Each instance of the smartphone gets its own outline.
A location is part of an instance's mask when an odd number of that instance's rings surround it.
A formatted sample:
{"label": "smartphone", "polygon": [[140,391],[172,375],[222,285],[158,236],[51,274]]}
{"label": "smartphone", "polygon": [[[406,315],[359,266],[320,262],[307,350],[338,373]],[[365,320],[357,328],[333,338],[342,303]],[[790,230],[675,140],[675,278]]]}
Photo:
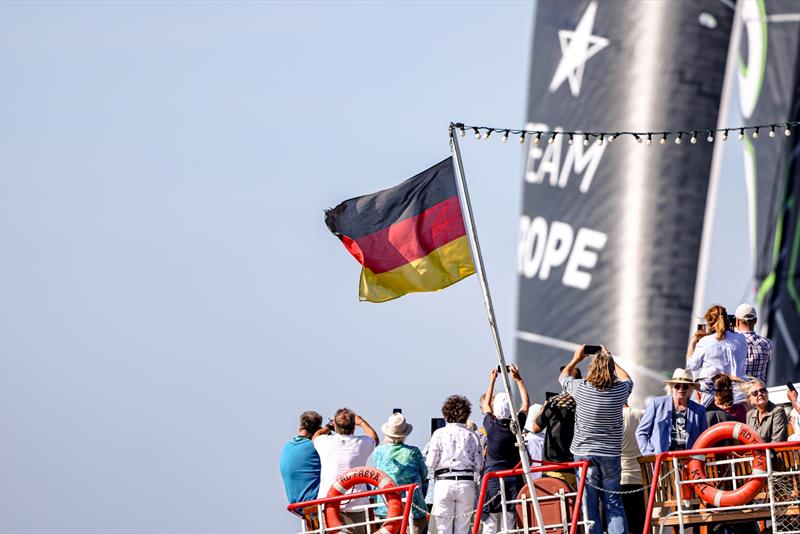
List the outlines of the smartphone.
{"label": "smartphone", "polygon": [[698,332],[705,332],[705,325],[702,323],[698,323],[696,328]]}
{"label": "smartphone", "polygon": [[400,408],[393,408],[392,414],[393,412],[393,414],[397,413],[401,413],[402,415],[402,409]]}
{"label": "smartphone", "polygon": [[599,345],[585,345],[584,348],[584,354],[594,354],[599,353],[602,349],[603,348]]}
{"label": "smartphone", "polygon": [[442,418],[431,418],[431,435],[437,430],[442,427],[446,426],[446,421]]}
{"label": "smartphone", "polygon": [[[501,366],[499,365],[498,364],[496,368],[498,373],[502,372],[501,371]],[[509,372],[511,372],[511,366],[507,364],[506,369]]]}
{"label": "smartphone", "polygon": [[558,395],[558,393],[554,392],[546,391],[545,394],[545,399],[546,401],[553,397]]}
{"label": "smartphone", "polygon": [[792,391],[796,391],[796,389],[794,385],[791,381],[787,381],[786,384],[787,388]]}

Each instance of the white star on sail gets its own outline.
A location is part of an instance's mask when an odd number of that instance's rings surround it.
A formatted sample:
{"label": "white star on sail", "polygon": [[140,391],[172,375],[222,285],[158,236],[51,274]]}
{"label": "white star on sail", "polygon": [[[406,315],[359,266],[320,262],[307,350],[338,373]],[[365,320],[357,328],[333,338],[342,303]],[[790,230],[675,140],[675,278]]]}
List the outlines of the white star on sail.
{"label": "white star on sail", "polygon": [[549,87],[549,92],[555,92],[565,80],[568,80],[571,93],[574,97],[579,97],[585,62],[609,44],[609,39],[591,34],[597,8],[597,3],[593,1],[589,5],[574,31],[559,30],[559,38],[562,56]]}

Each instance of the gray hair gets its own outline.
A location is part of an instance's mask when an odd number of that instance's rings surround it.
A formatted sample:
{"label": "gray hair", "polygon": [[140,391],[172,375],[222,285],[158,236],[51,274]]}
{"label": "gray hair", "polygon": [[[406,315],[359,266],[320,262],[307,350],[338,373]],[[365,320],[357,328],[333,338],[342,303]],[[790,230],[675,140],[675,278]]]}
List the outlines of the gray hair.
{"label": "gray hair", "polygon": [[384,444],[401,444],[405,442],[405,437],[399,438],[384,436],[383,443]]}

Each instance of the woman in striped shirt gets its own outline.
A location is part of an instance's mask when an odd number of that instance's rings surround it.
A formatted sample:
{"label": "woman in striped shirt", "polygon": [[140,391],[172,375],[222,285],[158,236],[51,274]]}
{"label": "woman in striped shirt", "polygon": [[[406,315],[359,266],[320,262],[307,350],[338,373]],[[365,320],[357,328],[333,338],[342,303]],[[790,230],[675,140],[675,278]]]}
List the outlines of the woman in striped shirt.
{"label": "woman in striped shirt", "polygon": [[[572,396],[576,403],[575,432],[570,450],[577,461],[586,460],[590,462],[586,476],[585,496],[589,519],[594,522],[589,534],[600,534],[605,531],[609,534],[624,534],[628,531],[620,493],[621,471],[621,451],[623,428],[623,407],[631,392],[633,384],[628,374],[613,360],[612,354],[603,347],[582,345],[577,349],[568,365],[561,372],[560,381],[565,391]],[[585,379],[576,379],[571,376],[573,369],[590,354],[595,354],[591,362]],[[600,505],[602,501],[606,525],[605,530],[600,517]]]}

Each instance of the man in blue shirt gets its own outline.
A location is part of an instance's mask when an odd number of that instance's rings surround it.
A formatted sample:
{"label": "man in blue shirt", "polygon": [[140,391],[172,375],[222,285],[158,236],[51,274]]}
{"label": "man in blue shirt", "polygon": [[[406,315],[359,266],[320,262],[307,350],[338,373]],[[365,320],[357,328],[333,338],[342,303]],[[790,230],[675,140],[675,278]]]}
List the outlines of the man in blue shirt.
{"label": "man in blue shirt", "polygon": [[316,499],[318,494],[320,479],[320,459],[311,439],[315,432],[321,428],[322,418],[320,414],[314,411],[306,411],[301,414],[298,435],[289,441],[284,447],[280,461],[280,470],[289,503],[301,502]]}

